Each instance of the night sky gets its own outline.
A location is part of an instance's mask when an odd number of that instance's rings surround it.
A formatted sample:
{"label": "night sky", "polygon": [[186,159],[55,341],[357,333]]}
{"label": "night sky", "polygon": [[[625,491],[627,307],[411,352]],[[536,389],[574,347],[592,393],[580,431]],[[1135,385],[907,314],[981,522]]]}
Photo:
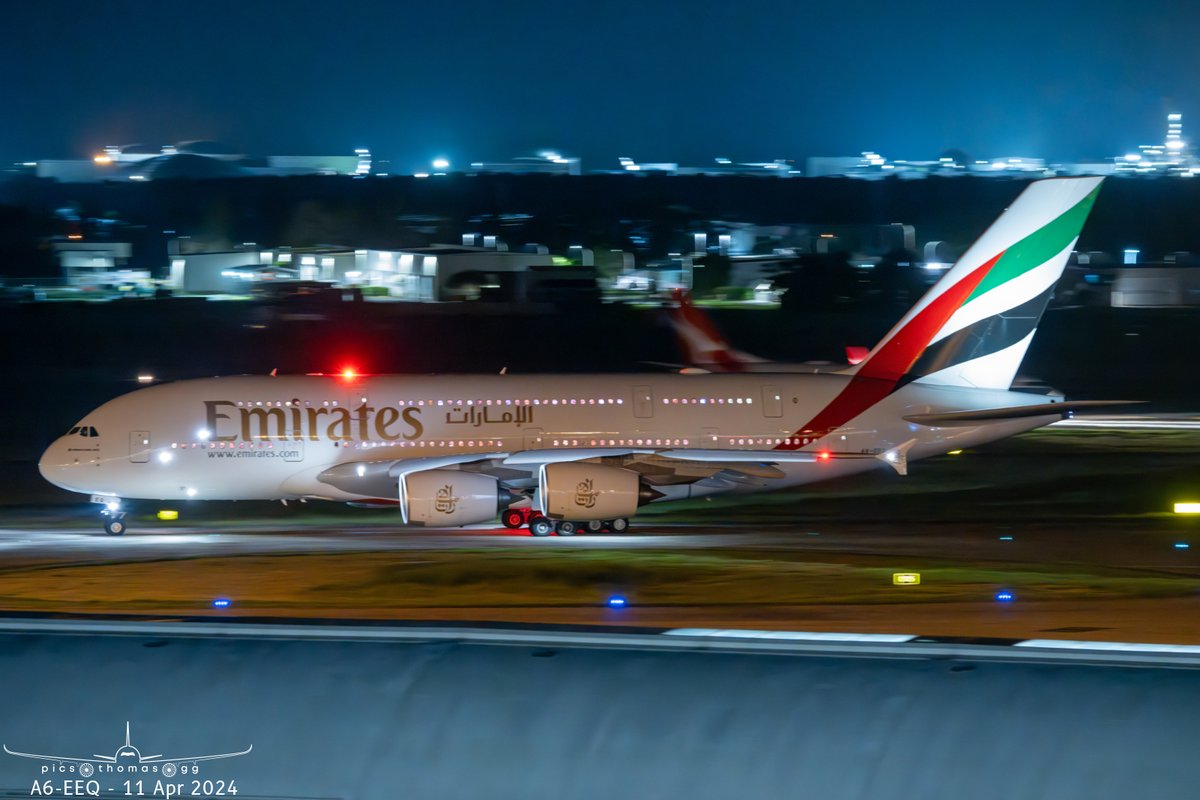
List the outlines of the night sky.
{"label": "night sky", "polygon": [[218,139],[253,154],[343,154],[365,145],[399,172],[428,167],[429,160],[442,155],[456,163],[504,159],[549,147],[584,158],[585,169],[615,168],[618,156],[701,165],[718,156],[754,161],[877,150],[889,158],[933,158],[952,146],[976,158],[1023,155],[1062,160],[1104,158],[1162,138],[1168,109],[1184,113],[1185,135],[1200,127],[1200,50],[1195,43],[1200,4],[1143,0],[982,3],[747,0],[736,2],[470,2],[189,0],[54,2],[10,2],[3,6],[4,45],[0,50],[0,160],[88,157],[106,144]]}

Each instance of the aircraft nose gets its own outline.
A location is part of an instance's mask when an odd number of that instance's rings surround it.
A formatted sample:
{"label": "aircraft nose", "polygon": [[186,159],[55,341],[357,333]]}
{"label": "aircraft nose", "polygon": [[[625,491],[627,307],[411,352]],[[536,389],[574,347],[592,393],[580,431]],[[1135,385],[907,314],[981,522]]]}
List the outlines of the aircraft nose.
{"label": "aircraft nose", "polygon": [[63,476],[63,472],[67,465],[65,461],[66,450],[61,438],[49,446],[44,452],[38,462],[38,469],[43,478],[53,484],[58,485]]}

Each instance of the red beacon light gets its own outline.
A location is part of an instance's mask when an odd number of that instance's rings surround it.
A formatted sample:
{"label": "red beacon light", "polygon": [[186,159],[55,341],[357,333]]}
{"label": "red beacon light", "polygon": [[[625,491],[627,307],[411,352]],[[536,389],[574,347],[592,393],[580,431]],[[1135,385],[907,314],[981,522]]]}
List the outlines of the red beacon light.
{"label": "red beacon light", "polygon": [[826,461],[830,460],[831,456],[831,452],[824,450],[817,452],[817,459],[820,461]]}
{"label": "red beacon light", "polygon": [[358,376],[357,371],[352,367],[344,367],[340,373],[340,377],[347,382],[355,380]]}

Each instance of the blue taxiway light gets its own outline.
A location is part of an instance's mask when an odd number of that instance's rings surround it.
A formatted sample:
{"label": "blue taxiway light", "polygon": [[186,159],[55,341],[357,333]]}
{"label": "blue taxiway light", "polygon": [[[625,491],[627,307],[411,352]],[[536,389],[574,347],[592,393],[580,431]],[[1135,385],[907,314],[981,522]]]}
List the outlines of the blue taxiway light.
{"label": "blue taxiway light", "polygon": [[627,606],[627,599],[619,595],[615,595],[608,598],[606,605],[612,608],[621,608]]}
{"label": "blue taxiway light", "polygon": [[1015,599],[1015,595],[1009,591],[1005,590],[997,593],[995,596],[996,601],[1001,602],[1010,602]]}
{"label": "blue taxiway light", "polygon": [[1001,536],[998,538],[1002,541],[1012,541],[1014,537],[1010,535],[1004,535],[1006,536]]}
{"label": "blue taxiway light", "polygon": [[1185,550],[1190,548],[1190,544],[1186,542],[1178,542],[1174,544],[1174,548],[1177,549]]}
{"label": "blue taxiway light", "polygon": [[211,604],[213,608],[228,608],[231,604],[231,600],[224,598],[218,598],[213,600]]}

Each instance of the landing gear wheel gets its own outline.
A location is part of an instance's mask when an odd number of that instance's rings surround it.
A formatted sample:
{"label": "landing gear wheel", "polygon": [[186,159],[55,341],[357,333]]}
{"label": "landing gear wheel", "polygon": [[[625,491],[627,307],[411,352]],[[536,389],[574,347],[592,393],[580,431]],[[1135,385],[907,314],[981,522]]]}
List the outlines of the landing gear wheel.
{"label": "landing gear wheel", "polygon": [[604,527],[603,522],[599,520],[590,520],[585,523],[584,527],[588,533],[598,533],[602,531]]}
{"label": "landing gear wheel", "polygon": [[611,531],[615,533],[625,533],[629,528],[629,521],[624,518],[617,518],[608,523],[608,526]]}
{"label": "landing gear wheel", "polygon": [[508,509],[501,514],[501,521],[505,528],[516,529],[521,527],[524,522],[524,514],[520,511],[516,509]]}
{"label": "landing gear wheel", "polygon": [[115,519],[109,519],[104,522],[104,528],[107,534],[111,536],[122,536],[126,531],[126,523],[121,519],[113,518]]}
{"label": "landing gear wheel", "polygon": [[554,524],[548,519],[544,517],[534,517],[529,522],[529,528],[530,532],[533,536],[542,537],[549,536],[554,530]]}
{"label": "landing gear wheel", "polygon": [[556,531],[559,536],[572,536],[578,531],[578,524],[570,521],[560,521],[556,527]]}

